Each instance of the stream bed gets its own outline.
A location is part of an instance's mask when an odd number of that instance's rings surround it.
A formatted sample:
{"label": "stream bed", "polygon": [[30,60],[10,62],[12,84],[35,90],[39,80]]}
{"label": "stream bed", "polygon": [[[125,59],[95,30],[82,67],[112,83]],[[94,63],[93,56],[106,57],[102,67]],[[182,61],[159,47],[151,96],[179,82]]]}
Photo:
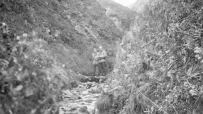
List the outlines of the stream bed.
{"label": "stream bed", "polygon": [[92,113],[94,109],[97,98],[99,97],[102,90],[106,91],[108,87],[109,86],[103,83],[88,82],[84,83],[80,83],[77,87],[72,89],[73,90],[66,90],[62,92],[63,94],[63,101],[59,104],[61,104],[59,110],[59,114],[77,114],[78,109],[82,107],[86,106],[90,114],[92,114]]}

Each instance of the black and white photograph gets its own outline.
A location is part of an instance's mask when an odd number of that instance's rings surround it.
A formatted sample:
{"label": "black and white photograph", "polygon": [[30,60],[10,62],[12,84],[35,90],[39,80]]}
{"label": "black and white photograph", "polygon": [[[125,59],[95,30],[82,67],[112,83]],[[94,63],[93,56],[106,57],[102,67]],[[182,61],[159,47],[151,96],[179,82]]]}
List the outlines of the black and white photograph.
{"label": "black and white photograph", "polygon": [[203,114],[203,0],[0,0],[0,114]]}

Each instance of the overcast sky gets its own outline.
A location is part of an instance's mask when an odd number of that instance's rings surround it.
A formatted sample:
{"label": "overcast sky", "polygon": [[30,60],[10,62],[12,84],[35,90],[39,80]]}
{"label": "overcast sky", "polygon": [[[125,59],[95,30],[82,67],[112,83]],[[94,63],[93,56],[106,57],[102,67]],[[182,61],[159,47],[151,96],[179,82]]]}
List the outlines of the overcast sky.
{"label": "overcast sky", "polygon": [[112,0],[118,3],[123,5],[124,6],[128,6],[136,2],[138,0]]}

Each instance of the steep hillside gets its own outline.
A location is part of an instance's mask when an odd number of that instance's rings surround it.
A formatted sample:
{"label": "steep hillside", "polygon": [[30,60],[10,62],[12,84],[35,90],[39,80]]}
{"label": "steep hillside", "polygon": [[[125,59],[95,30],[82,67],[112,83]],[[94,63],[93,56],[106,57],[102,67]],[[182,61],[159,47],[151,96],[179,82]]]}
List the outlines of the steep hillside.
{"label": "steep hillside", "polygon": [[106,15],[111,19],[112,19],[117,26],[117,28],[121,29],[122,30],[129,30],[131,25],[134,21],[134,18],[136,14],[136,12],[134,12],[134,11],[111,0],[97,0],[102,6],[103,7],[106,9]]}
{"label": "steep hillside", "polygon": [[105,11],[96,0],[0,0],[0,22],[6,22],[17,34],[28,33],[34,30],[43,32],[42,36],[47,35],[50,37],[45,39],[48,43],[50,53],[56,58],[56,60],[59,64],[63,64],[68,68],[75,70],[74,71],[82,73],[87,75],[91,75],[93,71],[93,68],[91,55],[93,47],[101,45],[107,50],[109,57],[108,56],[109,69],[111,69],[113,65],[115,56],[114,52],[115,48],[115,41],[122,38],[122,32],[118,29],[116,27],[112,20],[111,20],[105,15]]}
{"label": "steep hillside", "polygon": [[130,5],[129,8],[137,12],[138,13],[142,13],[140,12],[144,11],[144,9],[147,4],[147,2],[148,4],[150,0],[137,0],[134,4]]}

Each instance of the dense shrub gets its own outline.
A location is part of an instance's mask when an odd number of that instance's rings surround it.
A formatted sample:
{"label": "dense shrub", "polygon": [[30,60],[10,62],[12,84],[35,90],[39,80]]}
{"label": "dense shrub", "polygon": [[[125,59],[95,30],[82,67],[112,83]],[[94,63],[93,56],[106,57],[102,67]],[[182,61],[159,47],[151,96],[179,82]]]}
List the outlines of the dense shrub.
{"label": "dense shrub", "polygon": [[68,84],[70,80],[67,76],[67,72],[57,65],[53,58],[47,49],[47,42],[39,37],[40,32],[34,31],[28,34],[24,33],[20,36],[15,35],[8,27],[5,23],[1,23],[0,40],[0,66],[1,64],[0,71],[0,114],[41,114],[55,109],[60,99],[59,98],[61,89]]}
{"label": "dense shrub", "polygon": [[153,114],[173,114],[171,113],[180,114],[201,114],[203,111],[200,107],[202,107],[202,95],[203,91],[202,87],[202,55],[203,51],[202,44],[202,15],[203,11],[202,9],[203,5],[201,0],[190,1],[190,0],[183,1],[179,0],[154,0],[147,5],[143,13],[136,17],[136,21],[133,29],[127,33],[121,44],[119,51],[120,54],[116,61],[120,61],[116,66],[114,74],[114,78],[120,81],[118,85],[124,87],[129,94],[128,101],[121,112],[125,114],[133,114],[137,113],[140,114],[144,113]]}

